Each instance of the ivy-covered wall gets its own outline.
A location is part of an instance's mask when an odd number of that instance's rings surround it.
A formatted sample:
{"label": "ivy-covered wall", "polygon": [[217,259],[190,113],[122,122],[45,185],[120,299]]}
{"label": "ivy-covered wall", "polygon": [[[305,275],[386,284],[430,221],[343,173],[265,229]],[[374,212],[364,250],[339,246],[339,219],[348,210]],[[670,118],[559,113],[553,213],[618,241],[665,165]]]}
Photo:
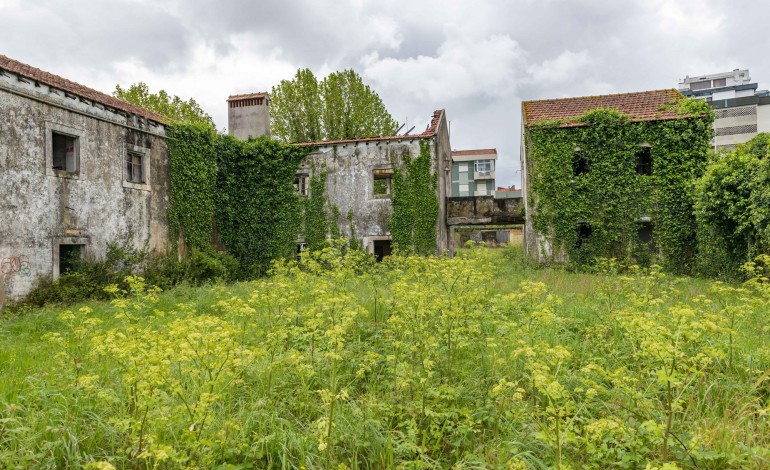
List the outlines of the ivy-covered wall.
{"label": "ivy-covered wall", "polygon": [[[597,257],[611,257],[645,263],[659,256],[669,269],[679,272],[690,272],[694,265],[696,240],[696,223],[693,210],[693,184],[704,171],[710,148],[712,113],[706,103],[683,100],[675,106],[683,118],[660,121],[631,122],[630,117],[612,109],[592,110],[577,118],[571,127],[563,127],[563,122],[544,122],[525,129],[528,212],[527,251],[542,262],[567,261],[578,264],[591,263]],[[651,169],[637,168],[645,159],[651,160]],[[646,230],[651,230],[652,240],[645,240]]]}
{"label": "ivy-covered wall", "polygon": [[178,124],[174,126],[169,147],[171,189],[169,217],[173,240],[183,239],[187,249],[213,250],[212,238],[215,227],[227,252],[240,261],[240,278],[252,278],[265,273],[272,259],[294,256],[301,223],[300,199],[294,187],[295,174],[299,164],[306,155],[305,149],[281,143],[266,137],[243,142],[231,136],[219,135],[210,127]]}

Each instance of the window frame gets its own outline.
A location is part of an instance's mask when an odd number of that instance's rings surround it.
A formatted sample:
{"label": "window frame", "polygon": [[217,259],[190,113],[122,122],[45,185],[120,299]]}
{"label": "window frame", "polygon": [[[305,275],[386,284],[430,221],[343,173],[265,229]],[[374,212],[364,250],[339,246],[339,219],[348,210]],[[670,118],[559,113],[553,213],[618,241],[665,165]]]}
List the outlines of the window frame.
{"label": "window frame", "polygon": [[[72,179],[80,179],[82,176],[82,148],[81,143],[84,133],[82,129],[62,124],[51,122],[46,122],[44,131],[45,133],[45,155],[44,162],[46,175],[56,177]],[[54,147],[53,142],[54,138],[54,134],[62,135],[74,139],[74,164],[75,170],[71,171],[56,169],[53,168],[54,158]]]}
{"label": "window frame", "polygon": [[[133,189],[148,191],[150,190],[150,161],[151,149],[131,144],[125,143],[121,163],[121,177],[123,187]],[[143,181],[141,182],[130,180],[127,167],[128,159],[131,155],[139,155],[141,159]]]}
{"label": "window frame", "polygon": [[[653,164],[652,148],[651,145],[644,143],[637,148],[635,155],[635,172],[640,176],[652,176],[654,171]],[[647,161],[645,161],[645,155]]]}
{"label": "window frame", "polygon": [[[371,170],[372,180],[372,199],[388,199],[392,198],[392,186],[393,170],[392,166],[387,168],[375,168]],[[378,180],[385,180],[385,193],[376,193],[376,185]]]}
{"label": "window frame", "polygon": [[[494,159],[484,159],[482,160],[474,160],[474,173],[476,173],[480,176],[490,176],[492,171],[494,171]],[[482,165],[487,167],[487,169],[482,169]]]}

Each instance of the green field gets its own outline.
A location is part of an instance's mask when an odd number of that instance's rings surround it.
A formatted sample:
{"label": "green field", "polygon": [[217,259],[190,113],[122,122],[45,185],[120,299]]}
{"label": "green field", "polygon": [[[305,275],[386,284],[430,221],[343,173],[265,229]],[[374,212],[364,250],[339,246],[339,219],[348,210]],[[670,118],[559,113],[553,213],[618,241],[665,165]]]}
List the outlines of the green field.
{"label": "green field", "polygon": [[524,261],[518,248],[464,251],[454,259],[393,257],[380,265],[329,250],[303,262],[277,268],[271,277],[251,282],[156,292],[135,278],[130,292],[117,292],[113,302],[29,311],[0,319],[0,468],[574,468],[770,468],[770,343],[768,339],[770,290],[762,280],[744,286],[668,276],[656,270],[619,269],[607,262],[592,274],[533,268]]}

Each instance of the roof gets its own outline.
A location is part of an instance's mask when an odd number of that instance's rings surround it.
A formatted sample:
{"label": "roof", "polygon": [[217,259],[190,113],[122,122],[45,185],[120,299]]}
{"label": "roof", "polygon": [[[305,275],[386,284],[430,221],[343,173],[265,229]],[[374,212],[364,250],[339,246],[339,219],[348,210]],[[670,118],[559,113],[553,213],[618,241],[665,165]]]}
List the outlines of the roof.
{"label": "roof", "polygon": [[97,102],[103,105],[161,123],[170,122],[169,118],[149,110],[95,90],[69,80],[12,59],[0,54],[0,68],[12,73],[35,81],[91,101]]}
{"label": "roof", "polygon": [[452,151],[452,156],[467,156],[482,155],[497,154],[496,149],[477,149],[473,150],[466,150]]}
{"label": "roof", "polygon": [[228,97],[227,101],[233,101],[246,99],[259,98],[264,98],[268,96],[268,92],[255,92],[257,93],[242,94],[236,95],[232,95]]}
{"label": "roof", "polygon": [[382,141],[408,139],[417,139],[434,137],[437,132],[439,123],[444,112],[444,109],[434,111],[431,122],[427,127],[425,131],[419,134],[406,134],[390,136],[374,136],[361,138],[334,140],[296,143],[296,145],[303,146],[312,146],[317,147],[342,144],[375,141]]}
{"label": "roof", "polygon": [[684,95],[674,89],[656,90],[618,94],[530,101],[524,101],[522,105],[525,127],[551,120],[566,121],[572,122],[563,122],[560,127],[575,127],[581,125],[576,119],[588,111],[596,109],[616,109],[622,113],[630,115],[632,122],[679,119],[683,116],[673,109],[665,109],[666,105],[672,105]]}

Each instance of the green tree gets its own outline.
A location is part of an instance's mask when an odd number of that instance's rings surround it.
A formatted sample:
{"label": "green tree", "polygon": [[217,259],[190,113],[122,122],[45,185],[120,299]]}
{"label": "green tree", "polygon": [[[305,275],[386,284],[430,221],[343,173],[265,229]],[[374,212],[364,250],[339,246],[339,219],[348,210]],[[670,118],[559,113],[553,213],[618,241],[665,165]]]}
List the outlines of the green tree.
{"label": "green tree", "polygon": [[271,90],[271,133],[283,141],[295,142],[317,141],[325,138],[330,140],[365,137],[376,135],[392,135],[397,127],[397,123],[388,112],[377,93],[364,83],[359,75],[351,69],[332,73],[320,82],[309,69],[299,69],[292,80],[284,80]]}
{"label": "green tree", "polygon": [[113,96],[128,102],[145,108],[180,122],[190,124],[204,124],[208,126],[215,127],[213,120],[200,106],[192,97],[186,101],[175,95],[171,96],[165,90],[161,90],[157,93],[151,93],[147,85],[142,82],[138,82],[124,89],[118,84],[113,92]]}

